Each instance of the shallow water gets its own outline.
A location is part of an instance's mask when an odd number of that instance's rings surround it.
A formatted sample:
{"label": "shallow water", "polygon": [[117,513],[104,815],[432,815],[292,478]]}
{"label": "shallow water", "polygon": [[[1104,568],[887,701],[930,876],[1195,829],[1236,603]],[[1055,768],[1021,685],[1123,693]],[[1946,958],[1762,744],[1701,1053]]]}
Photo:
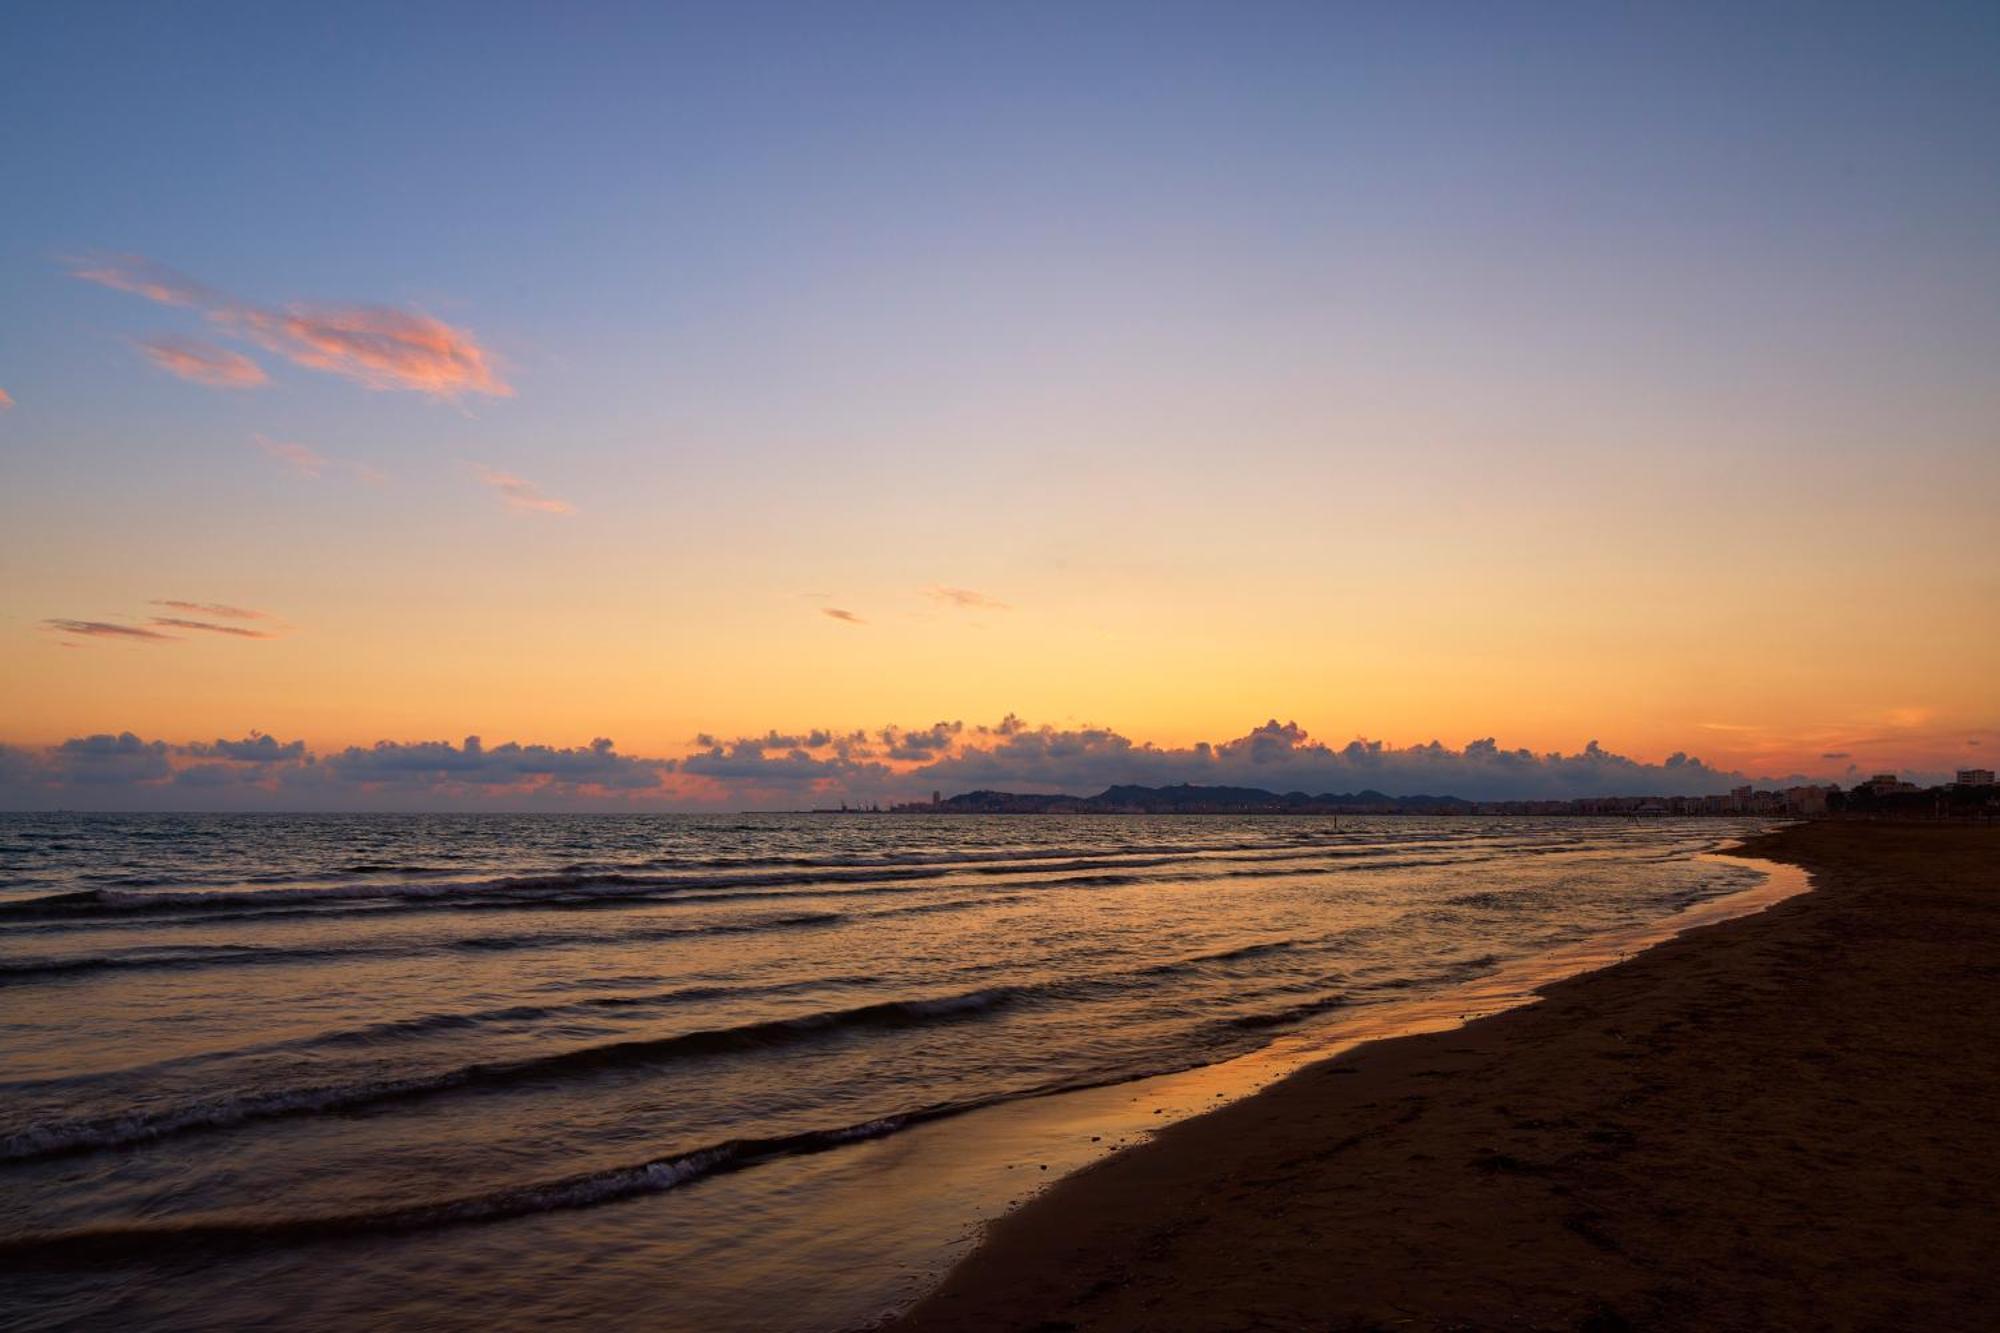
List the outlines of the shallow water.
{"label": "shallow water", "polygon": [[[1758,882],[1755,868],[1697,855],[1748,827],[1719,821],[1087,817],[0,817],[0,1296],[24,1325],[536,1326],[560,1318],[704,1329],[824,1327],[894,1303],[930,1270],[912,1235],[1007,1203],[1002,1167],[1061,1169],[1098,1151],[1083,1131],[1134,1098],[1179,1095],[1135,1079],[1226,1062],[1471,986],[1552,951],[1628,935]],[[1076,1125],[1051,1162],[1051,1122]]]}

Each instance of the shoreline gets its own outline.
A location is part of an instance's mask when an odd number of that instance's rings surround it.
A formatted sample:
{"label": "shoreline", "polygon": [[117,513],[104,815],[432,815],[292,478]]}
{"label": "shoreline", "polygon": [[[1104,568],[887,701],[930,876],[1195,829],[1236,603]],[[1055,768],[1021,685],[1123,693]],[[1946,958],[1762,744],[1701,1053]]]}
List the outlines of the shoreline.
{"label": "shoreline", "polygon": [[1152,1141],[1161,1131],[1244,1100],[1311,1066],[1364,1044],[1459,1027],[1466,1017],[1532,1004],[1540,986],[1602,966],[1707,922],[1756,912],[1806,888],[1804,873],[1787,866],[1756,862],[1764,875],[1746,887],[1698,902],[1678,913],[1520,957],[1485,974],[1433,992],[1340,1009],[1260,1047],[1225,1060],[1051,1093],[1010,1099],[819,1153],[766,1161],[753,1170],[712,1177],[659,1197],[657,1217],[703,1232],[736,1269],[815,1269],[820,1280],[787,1292],[776,1305],[743,1306],[731,1281],[675,1289],[675,1308],[660,1326],[747,1333],[777,1327],[826,1331],[879,1328],[922,1301],[975,1248],[983,1228],[1122,1150]]}
{"label": "shoreline", "polygon": [[[1054,1093],[1013,1098],[957,1114],[839,1139],[837,1150],[756,1158],[754,1170],[717,1172],[599,1209],[534,1211],[491,1231],[471,1225],[438,1230],[439,1253],[478,1253],[484,1262],[511,1246],[558,1249],[579,1232],[590,1234],[592,1253],[644,1254],[661,1229],[698,1238],[699,1253],[729,1262],[680,1264],[664,1306],[651,1278],[618,1274],[586,1294],[573,1292],[568,1308],[643,1309],[661,1326],[744,1331],[780,1327],[833,1330],[872,1326],[917,1302],[971,1249],[983,1224],[1077,1170],[1182,1119],[1210,1112],[1348,1047],[1387,1036],[1457,1026],[1466,1015],[1530,1002],[1538,984],[1600,966],[1711,917],[1761,909],[1769,895],[1789,891],[1771,876],[1739,868],[1722,883],[1702,875],[1703,891],[1724,890],[1673,913],[1578,938],[1575,929],[1543,936],[1542,952],[1466,964],[1491,971],[1462,977],[1433,992],[1420,986],[1341,1006],[1232,1059]],[[263,1246],[252,1237],[257,1262],[282,1275],[303,1274],[286,1245]],[[1719,838],[1703,836],[1698,851],[1681,838],[1673,855],[1714,862]],[[760,1291],[745,1292],[744,1272],[767,1275]],[[381,1268],[394,1272],[401,1262],[385,1256]]]}
{"label": "shoreline", "polygon": [[2000,928],[2000,829],[1809,824],[1763,833],[1725,854],[1775,860],[1811,872],[1816,891],[1714,924],[1683,922],[1652,948],[1538,987],[1540,1000],[1424,1034],[1370,1039],[1081,1169],[990,1225],[978,1247],[891,1328],[1552,1328],[1844,1326],[1977,1320],[1997,1291],[1983,1271],[2000,1185],[1985,1108],[2000,1103],[1999,1012],[1989,957]]}

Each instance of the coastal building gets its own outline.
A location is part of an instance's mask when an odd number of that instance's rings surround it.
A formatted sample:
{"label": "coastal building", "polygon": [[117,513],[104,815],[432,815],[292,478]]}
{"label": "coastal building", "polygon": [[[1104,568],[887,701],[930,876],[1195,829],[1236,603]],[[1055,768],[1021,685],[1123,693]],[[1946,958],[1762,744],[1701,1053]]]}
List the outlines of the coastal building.
{"label": "coastal building", "polygon": [[1786,789],[1784,796],[1786,813],[1803,816],[1822,815],[1828,812],[1828,797],[1836,788],[1814,785],[1806,785]]}
{"label": "coastal building", "polygon": [[1995,770],[1990,769],[1960,769],[1955,774],[1955,786],[1991,786],[1996,784]]}

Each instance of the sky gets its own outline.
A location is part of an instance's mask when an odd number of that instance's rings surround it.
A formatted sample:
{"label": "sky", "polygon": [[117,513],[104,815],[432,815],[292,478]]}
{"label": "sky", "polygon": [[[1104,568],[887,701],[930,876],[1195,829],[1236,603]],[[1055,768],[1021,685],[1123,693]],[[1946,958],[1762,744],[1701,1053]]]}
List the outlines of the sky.
{"label": "sky", "polygon": [[1989,4],[177,5],[9,5],[0,24],[0,806],[737,808],[990,785],[1079,791],[1106,780],[1242,780],[1490,795],[1719,788],[1733,778],[1826,778],[1992,765],[2000,716],[2000,10]]}

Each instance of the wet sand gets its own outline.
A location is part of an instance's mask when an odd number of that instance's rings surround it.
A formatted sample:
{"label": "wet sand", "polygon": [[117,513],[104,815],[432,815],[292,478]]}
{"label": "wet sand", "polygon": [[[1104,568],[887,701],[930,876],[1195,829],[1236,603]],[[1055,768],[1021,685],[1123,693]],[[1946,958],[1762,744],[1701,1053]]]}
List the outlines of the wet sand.
{"label": "wet sand", "polygon": [[2000,1233],[2000,828],[1815,824],[1757,838],[1744,852],[1806,867],[1815,889],[1758,915],[1691,932],[1621,964],[1547,987],[1543,1001],[1450,1031],[1366,1045],[1084,1170],[994,1225],[981,1246],[898,1329],[1671,1329],[1992,1327],[2000,1288],[1992,1261]]}

